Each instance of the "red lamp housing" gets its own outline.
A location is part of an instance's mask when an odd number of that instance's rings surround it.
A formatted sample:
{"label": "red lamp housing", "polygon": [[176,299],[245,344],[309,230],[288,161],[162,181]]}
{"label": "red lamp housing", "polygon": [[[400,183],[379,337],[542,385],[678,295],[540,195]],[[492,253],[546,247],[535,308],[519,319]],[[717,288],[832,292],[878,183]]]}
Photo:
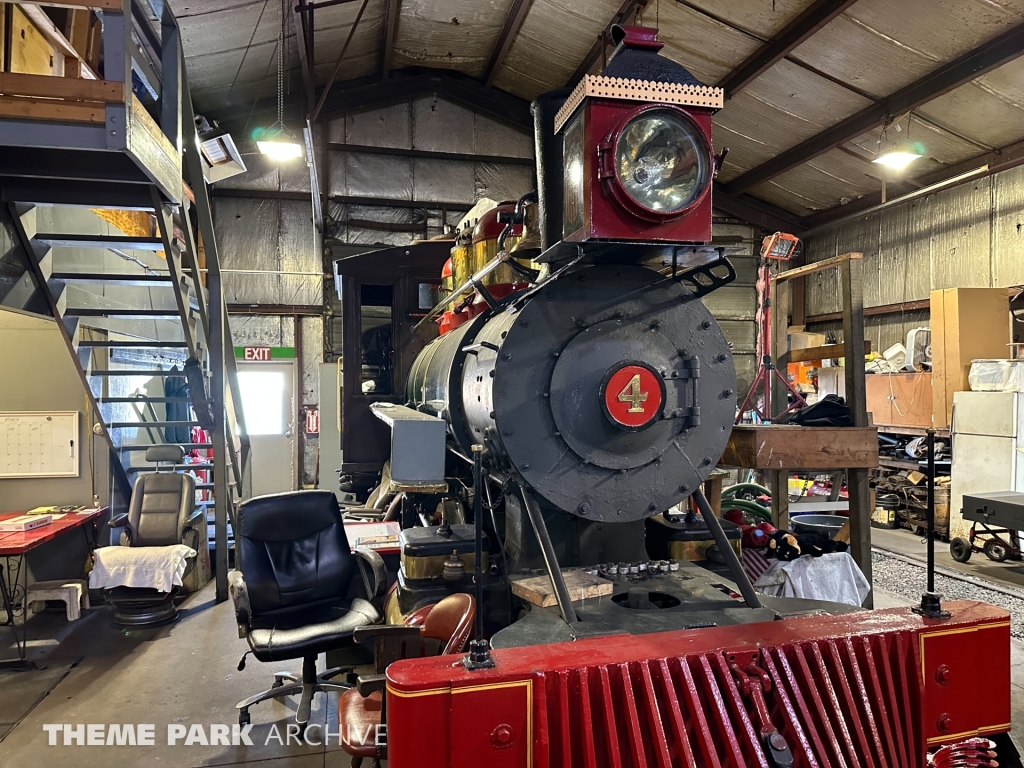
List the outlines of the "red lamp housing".
{"label": "red lamp housing", "polygon": [[712,150],[712,114],[722,103],[722,90],[701,85],[684,68],[657,54],[662,44],[656,41],[654,30],[626,26],[618,29],[619,48],[602,75],[586,75],[556,116],[555,130],[562,132],[564,172],[563,240],[573,242],[597,240],[660,242],[686,244],[710,242],[712,218],[711,186],[718,164]]}

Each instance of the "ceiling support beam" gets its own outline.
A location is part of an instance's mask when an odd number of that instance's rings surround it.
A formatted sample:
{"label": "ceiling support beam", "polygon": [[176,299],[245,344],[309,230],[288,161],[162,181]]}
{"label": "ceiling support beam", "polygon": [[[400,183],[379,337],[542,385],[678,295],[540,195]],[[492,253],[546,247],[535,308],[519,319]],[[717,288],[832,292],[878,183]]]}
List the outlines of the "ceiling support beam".
{"label": "ceiling support beam", "polygon": [[361,110],[400,102],[426,95],[436,95],[463,106],[488,115],[527,133],[532,133],[532,118],[528,102],[496,88],[486,89],[480,81],[453,70],[436,70],[412,68],[394,71],[391,79],[382,83],[378,77],[361,78],[336,85],[329,99],[322,98],[324,114],[330,115]]}
{"label": "ceiling support beam", "polygon": [[1024,54],[1024,24],[1021,24],[937,69],[886,98],[787,150],[724,185],[724,189],[731,194],[739,194],[780,175],[904,114],[1017,58]]}
{"label": "ceiling support beam", "polygon": [[858,0],[817,0],[775,36],[721,79],[716,85],[725,90],[727,98],[731,98],[750,83],[854,4]]}
{"label": "ceiling support beam", "polygon": [[797,233],[804,229],[798,218],[789,212],[771,204],[746,195],[732,195],[725,191],[719,183],[715,181],[712,193],[712,201],[713,207],[743,221],[767,231]]}
{"label": "ceiling support beam", "polygon": [[489,89],[492,85],[497,74],[500,70],[509,52],[529,9],[532,4],[532,0],[513,0],[512,4],[487,66],[483,79],[485,88]]}
{"label": "ceiling support beam", "polygon": [[631,23],[639,11],[647,5],[650,0],[626,0],[622,5],[609,23],[603,30],[595,43],[567,82],[566,87],[572,88],[587,74],[602,57],[605,51],[611,28],[617,24],[627,24]]}
{"label": "ceiling support beam", "polygon": [[[982,175],[965,178],[965,181],[973,181],[1020,165],[1024,156],[1024,141],[1020,141],[933,172],[900,182],[890,182],[887,191],[888,200],[897,200],[918,189],[933,186],[942,182],[964,176],[974,170],[987,166],[988,170]],[[848,216],[880,206],[883,202],[880,190],[862,196],[846,204],[819,211],[803,218],[804,230],[814,229]]]}
{"label": "ceiling support beam", "polygon": [[340,70],[342,61],[350,43],[353,38],[369,0],[363,0],[344,43],[337,58],[334,69],[311,114],[310,123],[314,122],[319,114]]}
{"label": "ceiling support beam", "polygon": [[382,72],[382,80],[387,80],[392,67],[394,47],[396,35],[400,0],[385,0],[384,37]]}
{"label": "ceiling support beam", "polygon": [[307,13],[302,12],[301,0],[293,0],[293,20],[296,32],[296,43],[299,53],[306,106],[306,116],[311,117],[316,103],[315,90],[315,77],[312,69],[313,55],[313,43],[312,34],[313,16],[312,9]]}

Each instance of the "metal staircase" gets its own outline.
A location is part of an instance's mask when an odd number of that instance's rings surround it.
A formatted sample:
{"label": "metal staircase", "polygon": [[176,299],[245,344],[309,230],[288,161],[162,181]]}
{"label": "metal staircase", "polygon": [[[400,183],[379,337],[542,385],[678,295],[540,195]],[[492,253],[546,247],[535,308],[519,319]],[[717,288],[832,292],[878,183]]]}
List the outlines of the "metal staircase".
{"label": "metal staircase", "polygon": [[[107,103],[105,127],[132,124],[134,131],[105,131],[108,146],[99,149],[84,130],[94,126],[46,122],[47,141],[36,142],[24,116],[0,117],[0,194],[2,198],[0,248],[0,307],[54,317],[76,364],[96,423],[93,432],[106,441],[111,455],[111,500],[116,512],[127,507],[134,474],[147,468],[142,455],[152,442],[172,442],[203,457],[177,468],[202,474],[196,488],[203,492],[214,551],[218,599],[226,599],[231,525],[245,482],[249,451],[226,306],[222,295],[218,253],[177,25],[165,3],[157,32],[145,0],[125,0],[121,11],[103,8],[105,78],[123,83],[123,103]],[[127,234],[89,208],[152,213],[153,227],[141,232],[136,214]],[[147,108],[132,92],[132,73],[139,65],[143,58],[150,85],[162,96]],[[126,34],[129,19],[134,30],[147,24],[146,37],[157,45],[155,61]],[[59,151],[64,162],[32,167],[32,152],[41,163],[45,151]],[[164,379],[188,383],[173,397],[162,391]],[[96,155],[105,150],[111,157],[108,173],[97,172]],[[210,437],[193,438],[196,426]]]}

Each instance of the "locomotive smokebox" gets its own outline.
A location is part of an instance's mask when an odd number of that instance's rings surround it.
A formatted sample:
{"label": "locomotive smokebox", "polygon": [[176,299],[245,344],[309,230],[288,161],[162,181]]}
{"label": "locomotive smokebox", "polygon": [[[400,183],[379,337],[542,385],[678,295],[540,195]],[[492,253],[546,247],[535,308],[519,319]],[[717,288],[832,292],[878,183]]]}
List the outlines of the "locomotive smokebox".
{"label": "locomotive smokebox", "polygon": [[638,521],[687,497],[712,471],[727,442],[735,405],[735,371],[725,336],[703,303],[678,282],[638,265],[598,265],[578,270],[505,311],[466,325],[437,339],[421,353],[411,374],[408,398],[418,408],[448,419],[453,437],[464,451],[473,443],[485,443],[495,467],[512,471],[550,506],[595,522]]}

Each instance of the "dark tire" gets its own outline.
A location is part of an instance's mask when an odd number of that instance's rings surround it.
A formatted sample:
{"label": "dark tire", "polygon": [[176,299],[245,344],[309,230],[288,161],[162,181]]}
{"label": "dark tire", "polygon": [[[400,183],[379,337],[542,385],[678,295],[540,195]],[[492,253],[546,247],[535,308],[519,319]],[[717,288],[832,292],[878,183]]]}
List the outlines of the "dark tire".
{"label": "dark tire", "polygon": [[950,553],[954,560],[958,562],[965,563],[969,561],[973,552],[971,543],[965,539],[957,537],[950,542]]}
{"label": "dark tire", "polygon": [[989,539],[985,544],[983,548],[984,554],[992,560],[996,562],[1004,562],[1009,556],[1010,552],[1008,547],[1002,542],[996,539]]}

